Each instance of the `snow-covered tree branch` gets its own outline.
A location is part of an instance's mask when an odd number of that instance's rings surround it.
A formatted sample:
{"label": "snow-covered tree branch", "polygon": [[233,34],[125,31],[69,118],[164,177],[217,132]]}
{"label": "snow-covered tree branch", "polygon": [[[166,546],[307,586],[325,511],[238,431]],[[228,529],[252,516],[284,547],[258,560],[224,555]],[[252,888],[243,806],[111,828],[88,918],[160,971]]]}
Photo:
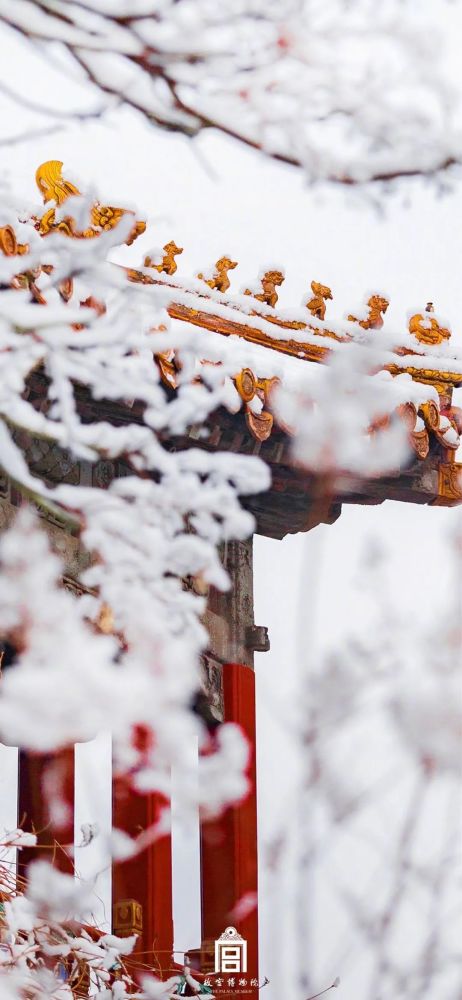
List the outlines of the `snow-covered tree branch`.
{"label": "snow-covered tree branch", "polygon": [[[169,309],[176,293],[179,305],[235,321],[253,334],[259,322],[269,338],[281,334],[269,301],[242,293],[231,306],[208,271],[174,289],[153,259],[130,276],[123,248],[143,230],[139,211],[108,208],[64,182],[65,198],[45,196],[46,206],[15,207],[21,200],[2,190],[0,274],[0,470],[21,509],[0,539],[0,641],[8,654],[0,664],[0,741],[41,756],[111,731],[115,782],[132,792],[155,793],[163,807],[155,822],[132,838],[116,828],[105,844],[114,864],[128,860],[169,831],[171,768],[175,769],[181,815],[214,819],[247,794],[249,747],[241,729],[228,722],[210,730],[193,706],[201,683],[200,661],[209,640],[203,623],[208,588],[225,591],[229,584],[222,553],[231,539],[246,539],[255,528],[244,499],[268,490],[271,475],[261,459],[208,444],[209,420],[219,411],[230,421],[244,402],[236,387],[246,365],[261,365],[262,380],[271,382],[277,351],[262,361],[261,346],[170,320]],[[296,749],[299,781],[264,859],[275,885],[272,934],[282,956],[276,995],[304,1000],[339,988],[336,966],[315,981],[310,919],[317,890],[328,897],[326,912],[341,912],[345,937],[334,941],[336,959],[346,939],[367,953],[370,977],[365,998],[458,996],[451,919],[458,832],[460,581],[453,580],[453,605],[438,611],[438,624],[422,629],[403,621],[381,578],[381,561],[368,554],[358,601],[376,594],[377,618],[321,655],[310,649],[307,590],[303,591],[304,630],[295,703],[278,705],[288,742]],[[165,0],[0,0],[0,20],[46,56],[58,53],[63,74],[77,72],[101,103],[91,117],[125,102],[154,124],[192,136],[211,126],[272,157],[305,168],[308,178],[350,183],[439,174],[461,161],[456,99],[423,26],[405,6],[289,0],[284,3]],[[324,508],[344,490],[399,474],[417,459],[418,447],[439,449],[454,471],[459,425],[449,404],[450,390],[389,370],[406,362],[461,372],[445,321],[426,313],[413,316],[422,339],[371,320],[350,318],[327,325],[324,300],[315,312],[288,317],[297,366],[317,370],[289,376],[274,394],[270,416],[291,443],[289,465],[315,480],[314,499]],[[179,977],[164,982],[127,971],[133,939],[100,934],[91,929],[92,894],[84,883],[36,861],[23,882],[9,856],[36,846],[36,830],[27,822],[0,839],[0,985],[5,1000],[60,1000],[87,995],[90,984],[100,1000],[170,1000],[179,994]],[[79,595],[62,585],[67,569],[54,544],[51,521],[65,527],[80,556]],[[383,832],[368,828],[368,809],[397,782],[405,774],[397,817]],[[377,732],[396,755],[378,779],[361,765]],[[409,898],[419,910],[419,937],[404,958],[395,951]],[[301,326],[309,347],[330,344],[331,362],[321,367],[296,358]],[[365,893],[344,868],[363,844],[372,889]],[[426,818],[435,796],[441,816],[440,838],[422,850]],[[253,386],[245,414],[258,419],[265,394]],[[290,977],[282,942],[288,924],[294,931]],[[62,789],[52,771],[47,792],[59,808]],[[81,831],[83,847],[101,834],[88,822]],[[174,390],[162,376],[160,357],[174,368]],[[353,767],[345,766],[350,746],[359,747]],[[289,869],[295,888],[286,896],[283,881]],[[199,745],[199,768],[188,750]],[[448,561],[460,544],[452,537]]]}
{"label": "snow-covered tree branch", "polygon": [[[209,818],[246,795],[248,746],[239,727],[224,723],[212,737],[192,707],[201,683],[199,664],[208,639],[202,621],[207,586],[226,589],[228,581],[218,546],[230,538],[246,538],[253,529],[253,518],[239,506],[239,496],[266,488],[270,477],[259,459],[168,447],[174,437],[226,401],[232,364],[213,345],[209,355],[217,360],[198,377],[198,361],[205,339],[197,333],[170,329],[163,290],[129,285],[124,269],[106,261],[109,251],[130,236],[134,221],[129,215],[105,233],[100,226],[93,239],[77,240],[58,232],[40,238],[35,217],[1,230],[13,251],[19,238],[21,251],[1,257],[0,329],[0,462],[3,473],[28,503],[0,542],[0,635],[8,656],[3,663],[0,685],[0,741],[40,754],[85,741],[111,728],[115,780],[142,793],[157,792],[165,806],[155,823],[134,840],[115,829],[109,848],[115,861],[129,857],[169,830],[170,769],[177,767],[182,814],[198,809]],[[69,933],[62,921],[76,914],[76,899],[68,895],[74,881],[42,864],[33,866],[26,898],[4,876],[0,890],[6,902],[0,970],[13,997],[68,996],[70,987],[60,984],[57,958],[62,957],[76,997],[82,964],[96,983],[103,986],[124,942],[94,943],[82,927]],[[54,516],[78,536],[88,569],[79,578],[83,593],[78,597],[61,586],[65,568],[32,511],[34,507]],[[92,470],[100,463],[119,463],[119,476],[108,486],[65,483],[66,454]],[[174,346],[182,363],[175,398],[163,388],[154,355]],[[92,218],[81,198],[73,198],[73,219],[85,228]],[[6,837],[4,846],[23,848],[33,836],[28,829]],[[58,460],[58,474],[36,465],[37,450]],[[44,899],[55,900],[66,895],[65,913],[44,912]],[[199,778],[188,748],[196,741],[200,747]],[[59,806],[60,791],[53,776],[49,791]],[[125,996],[122,976],[117,997]],[[13,217],[4,204],[4,221]],[[39,906],[34,888],[41,885]]]}
{"label": "snow-covered tree branch", "polygon": [[[460,97],[444,62],[444,44],[438,45],[440,26],[436,4],[434,18],[422,18],[411,6],[390,0],[378,6],[365,0],[346,3],[340,0],[279,0],[238,0],[219,6],[211,0],[141,0],[137,2],[92,0],[69,3],[59,0],[1,0],[0,20],[46,54],[59,51],[63,75],[80,76],[91,84],[90,93],[103,94],[107,109],[121,102],[131,106],[156,125],[192,136],[211,126],[284,163],[302,166],[311,180],[326,180],[347,184],[417,176],[434,177],[461,162],[462,142],[459,115]],[[20,99],[33,108],[34,99],[28,94]],[[4,80],[5,93],[12,96],[8,80]]]}

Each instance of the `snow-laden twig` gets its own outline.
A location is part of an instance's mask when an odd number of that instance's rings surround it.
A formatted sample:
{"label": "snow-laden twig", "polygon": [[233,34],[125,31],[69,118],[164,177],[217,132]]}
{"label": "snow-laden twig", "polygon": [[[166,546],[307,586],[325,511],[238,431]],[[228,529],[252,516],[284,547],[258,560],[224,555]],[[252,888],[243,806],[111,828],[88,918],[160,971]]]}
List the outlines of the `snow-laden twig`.
{"label": "snow-laden twig", "polygon": [[34,43],[47,56],[54,41],[64,46],[99,96],[128,104],[158,126],[192,136],[212,127],[279,161],[303,167],[309,177],[349,185],[375,180],[386,184],[398,178],[435,177],[461,163],[462,143],[457,117],[458,93],[445,68],[443,28],[435,19],[421,22],[412,8],[387,0],[378,7],[359,0],[345,5],[341,0],[326,0],[321,4],[308,0],[244,0],[220,6],[207,0],[166,0],[162,3],[102,4],[98,1],[68,4],[54,0],[0,0],[0,19]]}

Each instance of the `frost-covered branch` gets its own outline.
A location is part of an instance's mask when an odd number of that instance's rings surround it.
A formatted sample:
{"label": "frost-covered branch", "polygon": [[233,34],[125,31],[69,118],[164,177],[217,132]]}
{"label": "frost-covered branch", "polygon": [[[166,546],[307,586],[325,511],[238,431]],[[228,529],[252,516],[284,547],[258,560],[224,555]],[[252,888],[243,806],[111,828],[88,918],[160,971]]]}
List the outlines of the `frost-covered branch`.
{"label": "frost-covered branch", "polygon": [[360,582],[354,595],[363,608],[358,627],[332,639],[321,656],[300,647],[300,677],[290,710],[288,737],[297,750],[300,774],[275,834],[273,876],[276,883],[280,867],[293,866],[295,880],[296,934],[300,934],[296,989],[302,997],[333,970],[359,977],[358,995],[368,998],[403,996],[406,1000],[435,992],[456,998],[459,987],[459,972],[451,948],[454,914],[460,905],[460,733],[462,729],[460,603],[460,568],[457,536],[448,536],[446,557],[454,572],[442,609],[436,600],[434,620],[426,625],[405,615],[396,591],[389,586],[386,552],[368,551],[361,562]]}
{"label": "frost-covered branch", "polygon": [[[98,998],[115,997],[119,1000],[132,995],[136,986],[124,965],[125,958],[132,952],[136,938],[119,938],[110,934],[102,935],[82,922],[91,915],[92,889],[71,876],[62,874],[45,862],[40,861],[31,866],[27,888],[22,892],[10,892],[3,896],[0,913],[0,991],[9,1000],[75,1000],[89,995],[89,988]],[[0,845],[13,843],[20,848],[30,842],[31,837],[18,831],[15,838],[0,837]],[[137,993],[140,998],[148,994]],[[2,866],[0,861],[0,880]]]}
{"label": "frost-covered branch", "polygon": [[173,0],[106,3],[100,0],[69,4],[58,0],[0,0],[0,19],[46,52],[57,42],[68,53],[70,72],[77,66],[98,94],[105,94],[108,107],[122,100],[158,126],[192,136],[212,127],[279,161],[303,167],[310,178],[350,184],[418,176],[434,177],[461,162],[462,141],[456,113],[459,99],[444,65],[444,34],[436,20],[422,23],[411,8],[391,0],[378,6],[362,0],[347,4],[339,0],[279,0],[240,0],[220,6],[209,0]]}
{"label": "frost-covered branch", "polygon": [[[200,684],[199,661],[208,638],[201,621],[205,603],[186,580],[226,589],[228,583],[217,549],[224,539],[248,537],[254,521],[239,505],[238,494],[257,492],[269,483],[266,468],[256,459],[168,448],[168,441],[198,419],[203,420],[226,399],[227,361],[197,377],[198,333],[167,331],[168,317],[155,289],[129,286],[124,271],[105,262],[109,249],[123,240],[133,223],[123,219],[117,228],[90,240],[72,240],[58,233],[41,240],[32,222],[14,225],[27,250],[21,257],[0,257],[0,462],[4,472],[25,497],[70,522],[87,554],[88,568],[81,581],[88,593],[78,600],[60,586],[64,569],[29,510],[20,513],[14,528],[0,541],[1,635],[15,652],[14,665],[3,673],[0,702],[0,740],[41,752],[91,738],[112,723],[115,770],[142,791],[156,790],[167,796],[170,768],[176,762],[181,773],[184,809],[197,805],[197,783],[187,751],[194,736],[207,749],[209,737],[190,705]],[[204,812],[212,814],[246,794],[246,744],[239,730],[225,725],[214,742],[214,754],[201,757],[199,801]],[[92,470],[98,462],[121,463],[122,476],[105,487],[65,483],[68,458]],[[179,389],[172,400],[161,384],[154,354],[175,345],[182,363]],[[65,304],[61,290],[63,280],[73,280],[73,299]],[[105,608],[110,608],[111,635],[97,625]],[[52,476],[49,463],[37,464],[36,455],[54,456],[58,471]],[[140,749],[135,736],[140,727],[151,736]]]}

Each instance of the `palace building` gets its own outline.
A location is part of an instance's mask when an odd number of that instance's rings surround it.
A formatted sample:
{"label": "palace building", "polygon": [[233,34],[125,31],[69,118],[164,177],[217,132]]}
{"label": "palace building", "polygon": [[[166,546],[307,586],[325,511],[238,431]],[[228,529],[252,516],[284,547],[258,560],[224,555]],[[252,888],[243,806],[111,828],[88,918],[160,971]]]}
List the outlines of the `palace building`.
{"label": "palace building", "polygon": [[[344,504],[379,504],[388,499],[418,504],[452,506],[462,501],[462,466],[456,459],[462,428],[462,411],[453,403],[453,390],[462,385],[462,362],[451,348],[450,329],[438,319],[431,302],[414,314],[393,343],[385,338],[384,319],[389,303],[383,295],[371,295],[361,315],[335,319],[335,291],[315,279],[307,286],[305,306],[289,310],[282,305],[283,270],[270,269],[235,293],[237,262],[224,254],[210,271],[182,277],[180,248],[172,238],[158,258],[146,257],[138,268],[124,268],[129,285],[158,287],[173,324],[190,325],[204,331],[204,357],[198,365],[197,378],[211,361],[206,352],[210,334],[236,347],[246,345],[248,362],[230,375],[227,399],[206,419],[163,441],[164,447],[178,450],[192,448],[260,456],[271,471],[271,485],[266,492],[244,497],[244,505],[254,516],[256,533],[276,539],[337,520]],[[240,724],[253,750],[249,766],[250,792],[242,804],[201,825],[201,881],[202,947],[189,955],[191,966],[213,983],[221,975],[220,997],[234,994],[226,984],[230,976],[246,982],[238,990],[250,997],[258,993],[258,884],[254,654],[269,649],[267,628],[254,620],[252,539],[227,542],[221,557],[232,584],[226,593],[207,588],[206,625],[210,640],[202,662],[202,687],[195,706],[212,733],[225,719]],[[332,361],[340,363],[358,346],[371,348],[371,366],[364,376],[383,398],[381,417],[363,428],[365,446],[392,425],[404,428],[408,443],[406,458],[394,471],[359,476],[347,467],[333,475],[328,465],[304,464],[294,449],[294,431],[278,405],[278,391],[316,377]],[[112,927],[117,936],[139,934],[137,950],[145,965],[166,976],[172,971],[173,931],[171,839],[168,834],[125,863],[114,865]],[[126,471],[123,460],[82,461],[55,444],[22,434],[20,443],[30,471],[48,483],[86,484],[103,490]],[[125,213],[123,209],[94,205],[90,225],[82,231],[62,207],[78,188],[62,178],[60,162],[51,161],[37,169],[37,180],[47,208],[35,227],[44,238],[57,229],[72,239],[97,239],[100,233],[116,226]],[[20,752],[18,821],[38,832],[38,847],[24,848],[19,859],[22,873],[55,833],[41,785],[49,756]],[[78,539],[56,512],[41,512],[51,541],[66,563],[63,585],[77,594],[86,591],[79,577],[89,560]],[[153,823],[161,804],[156,795],[122,794],[114,783],[113,825],[131,835]],[[137,401],[114,403],[94,399],[78,385],[75,392],[82,413],[122,425],[137,418]],[[28,250],[19,242],[13,226],[0,228],[1,254],[18,258],[16,288],[28,287],[38,306],[46,304],[38,273],[21,271],[21,259]],[[165,392],[173,399],[181,379],[181,358],[174,350],[162,351],[155,358]],[[70,811],[66,829],[56,830],[56,840],[73,844],[74,753],[72,747],[60,753]],[[17,484],[0,470],[0,530],[5,530],[23,498]],[[313,405],[321,448],[324,424],[335,423],[334,402],[315,395]],[[39,409],[47,394],[46,376],[38,368],[29,379],[29,397]],[[64,851],[55,853],[54,863],[62,870],[72,872],[72,861]],[[71,276],[59,286],[62,299],[74,305]],[[144,224],[134,217],[128,244],[144,231]],[[375,361],[374,336],[380,347],[381,364]],[[81,304],[97,310],[105,306],[93,300]],[[4,644],[4,669],[8,664],[8,645]],[[238,911],[241,899],[250,903]]]}

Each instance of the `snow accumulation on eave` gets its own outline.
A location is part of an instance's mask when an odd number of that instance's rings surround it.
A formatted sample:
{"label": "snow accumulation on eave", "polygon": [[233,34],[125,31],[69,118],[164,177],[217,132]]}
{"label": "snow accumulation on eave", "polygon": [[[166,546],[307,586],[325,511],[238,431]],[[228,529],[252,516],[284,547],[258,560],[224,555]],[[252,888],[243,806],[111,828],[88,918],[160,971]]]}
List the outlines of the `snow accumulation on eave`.
{"label": "snow accumulation on eave", "polygon": [[[383,365],[397,365],[401,368],[429,369],[442,372],[450,371],[462,376],[462,356],[448,343],[428,346],[419,342],[407,331],[398,331],[385,322],[381,329],[366,330],[347,319],[333,320],[322,320],[310,316],[308,322],[306,309],[278,309],[277,313],[268,305],[244,294],[230,296],[208,288],[206,292],[202,281],[194,279],[176,284],[162,274],[157,274],[155,280],[157,289],[161,286],[165,287],[165,305],[175,303],[197,311],[214,315],[233,324],[251,328],[275,341],[275,353],[279,342],[300,342],[300,359],[304,358],[303,345],[326,349],[330,352],[350,350],[354,344],[380,351],[380,360]],[[304,323],[303,329],[282,326],[278,323]],[[152,278],[152,271],[148,268],[142,268],[138,271]],[[337,341],[331,334],[343,339]]]}
{"label": "snow accumulation on eave", "polygon": [[[338,398],[339,385],[324,385],[324,379],[329,376],[329,366],[312,363],[301,364],[298,358],[280,353],[275,349],[249,342],[237,336],[220,337],[219,354],[228,374],[225,380],[222,403],[230,413],[236,413],[244,405],[247,412],[259,413],[269,409],[274,414],[276,427],[283,412],[279,395],[264,400],[256,397],[244,404],[237,388],[237,378],[244,369],[249,369],[257,379],[271,381],[275,378],[280,380],[284,395],[299,399],[302,406],[310,399],[313,414],[327,407],[329,411],[344,407],[345,397]],[[422,453],[422,439],[414,443],[414,435],[428,435],[427,412],[424,421],[418,414],[432,403],[440,418],[431,427],[441,445],[455,451],[459,444],[459,435],[453,420],[449,420],[441,411],[441,401],[435,386],[415,381],[408,372],[393,376],[388,370],[381,370],[373,374],[354,372],[340,388],[340,393],[359,394],[360,404],[364,409],[364,432],[375,419],[390,417],[404,407],[406,414],[402,414],[410,434],[409,442],[420,458],[426,457],[426,452]],[[203,361],[210,358],[217,359],[216,346],[217,334],[207,329],[203,329]],[[204,371],[204,364],[198,358],[196,368],[199,378]],[[173,320],[173,327],[185,328],[184,321]],[[283,418],[283,426],[290,434],[288,421]]]}
{"label": "snow accumulation on eave", "polygon": [[[302,329],[284,328],[264,317],[276,316],[274,309],[247,296],[231,297],[211,289],[205,292],[202,282],[194,280],[180,287],[160,274],[155,286],[165,285],[166,296],[165,305],[178,304],[200,313],[226,320],[237,332],[220,337],[220,355],[226,362],[227,370],[236,374],[248,366],[258,379],[279,379],[286,390],[310,395],[310,387],[315,391],[326,370],[325,364],[319,364],[303,355],[302,346],[308,344],[327,349],[331,357],[351,359],[352,371],[358,369],[358,379],[367,379],[368,391],[373,392],[377,384],[377,412],[390,414],[404,404],[412,404],[417,412],[425,403],[433,402],[440,412],[441,401],[436,386],[415,380],[405,369],[462,373],[462,357],[457,358],[447,344],[429,347],[416,341],[409,333],[394,334],[391,327],[378,330],[366,330],[351,322],[328,323],[315,319]],[[260,344],[247,340],[245,328],[241,336],[238,331],[240,325],[261,333],[274,341],[274,349],[266,343]],[[277,311],[278,321],[307,323],[306,311]],[[277,345],[282,339],[301,344],[301,355],[284,353]],[[203,328],[204,342],[203,360],[207,359],[212,342],[218,336],[211,328]],[[241,406],[237,391],[230,384],[227,405],[233,411]],[[369,350],[372,373],[368,374],[364,356]],[[327,336],[329,331],[348,338],[342,342]],[[404,370],[394,375],[386,369],[388,365]],[[186,316],[172,322],[184,329]],[[413,353],[399,354],[392,347],[399,347],[403,352],[408,346]],[[457,434],[450,424],[445,437]],[[446,434],[440,424],[439,433]],[[414,430],[420,430],[417,422]],[[448,440],[448,446],[456,444]]]}
{"label": "snow accumulation on eave", "polygon": [[[259,379],[278,378],[286,389],[296,392],[309,390],[310,385],[315,385],[323,375],[324,366],[312,362],[301,364],[299,358],[281,353],[276,349],[248,342],[236,335],[223,338],[223,343],[220,347],[220,354],[227,364],[228,369],[233,368],[236,374],[246,367],[250,368]],[[390,395],[390,410],[404,402],[413,402],[417,408],[431,399],[438,405],[439,401],[438,392],[433,386],[414,381],[409,374],[405,373],[393,376],[386,369],[367,376],[373,383],[376,379]],[[207,358],[207,347],[210,342],[209,338],[217,336],[209,331],[203,331],[209,335],[204,338],[204,358]],[[197,365],[199,373],[201,364],[199,360]],[[173,319],[174,326],[179,322]]]}

